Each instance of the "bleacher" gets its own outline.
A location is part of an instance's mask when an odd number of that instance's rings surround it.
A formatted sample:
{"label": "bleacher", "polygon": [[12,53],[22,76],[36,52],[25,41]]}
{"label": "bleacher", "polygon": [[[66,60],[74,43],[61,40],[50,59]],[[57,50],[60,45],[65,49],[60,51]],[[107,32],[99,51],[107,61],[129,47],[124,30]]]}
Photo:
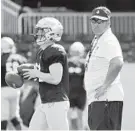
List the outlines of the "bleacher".
{"label": "bleacher", "polygon": [[[87,47],[91,41],[93,37],[92,31],[91,28],[89,21],[90,15],[91,17],[91,12],[87,12],[83,13],[79,12],[41,12],[31,12],[23,13],[19,16],[19,11],[21,7],[18,5],[9,0],[2,0],[2,36],[3,36],[7,35],[12,37],[16,42],[21,50],[27,51],[28,49],[28,44],[32,44],[33,40],[33,38],[29,35],[34,33],[34,28],[38,20],[43,17],[48,16],[52,16],[60,20],[64,27],[64,33],[62,37],[62,39],[60,43],[64,45],[66,49],[71,43],[75,41],[79,41],[83,42]],[[135,61],[135,13],[133,12],[124,13],[114,12],[116,13],[112,13],[112,17],[111,22],[112,22],[111,26],[114,33],[118,38],[120,41],[123,51],[124,59],[130,62]]]}

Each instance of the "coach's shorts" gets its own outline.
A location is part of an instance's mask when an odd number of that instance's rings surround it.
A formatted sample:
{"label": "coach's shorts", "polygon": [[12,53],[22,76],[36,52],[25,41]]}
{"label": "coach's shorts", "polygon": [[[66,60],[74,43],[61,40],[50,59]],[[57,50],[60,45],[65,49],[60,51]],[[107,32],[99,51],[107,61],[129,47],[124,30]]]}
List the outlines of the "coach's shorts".
{"label": "coach's shorts", "polygon": [[86,93],[85,89],[81,89],[80,91],[79,89],[75,91],[75,90],[70,91],[69,96],[70,103],[70,107],[73,108],[75,107],[81,109],[79,110],[84,110],[84,109],[86,102]]}
{"label": "coach's shorts", "polygon": [[97,102],[93,102],[89,105],[88,110],[88,123],[91,130],[121,130],[122,113],[123,107],[123,101],[95,101]]}

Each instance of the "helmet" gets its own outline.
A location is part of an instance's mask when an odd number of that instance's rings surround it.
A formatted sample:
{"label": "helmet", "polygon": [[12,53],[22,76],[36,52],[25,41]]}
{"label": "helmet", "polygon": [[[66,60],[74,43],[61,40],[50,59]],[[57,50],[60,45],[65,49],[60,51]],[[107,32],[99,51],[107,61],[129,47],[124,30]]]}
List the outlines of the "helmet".
{"label": "helmet", "polygon": [[69,54],[72,56],[83,56],[85,52],[85,48],[83,44],[80,42],[75,42],[70,46],[69,50]]}
{"label": "helmet", "polygon": [[15,44],[13,40],[9,37],[3,37],[1,40],[1,49],[2,53],[13,53],[15,48]]}
{"label": "helmet", "polygon": [[61,23],[56,19],[52,17],[47,17],[40,19],[36,25],[36,40],[37,44],[39,43],[41,44],[45,44],[43,43],[51,40],[52,41],[60,41],[61,39],[61,37],[63,33],[63,27]]}

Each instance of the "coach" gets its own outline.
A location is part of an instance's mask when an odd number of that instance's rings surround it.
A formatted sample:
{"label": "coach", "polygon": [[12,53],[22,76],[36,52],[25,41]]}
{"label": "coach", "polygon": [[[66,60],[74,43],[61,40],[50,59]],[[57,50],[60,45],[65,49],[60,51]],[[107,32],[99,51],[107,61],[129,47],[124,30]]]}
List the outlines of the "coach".
{"label": "coach", "polygon": [[124,95],[122,86],[120,80],[120,71],[122,67],[123,63],[123,58],[121,48],[119,42],[116,37],[112,32],[110,27],[111,23],[111,14],[110,10],[105,7],[97,7],[92,11],[92,15],[90,19],[90,23],[92,28],[92,30],[95,35],[95,36],[91,44],[91,48],[89,52],[88,53],[86,60],[86,68],[84,80],[87,93],[88,103],[88,123],[91,130],[121,130],[122,115],[123,105],[123,99]]}

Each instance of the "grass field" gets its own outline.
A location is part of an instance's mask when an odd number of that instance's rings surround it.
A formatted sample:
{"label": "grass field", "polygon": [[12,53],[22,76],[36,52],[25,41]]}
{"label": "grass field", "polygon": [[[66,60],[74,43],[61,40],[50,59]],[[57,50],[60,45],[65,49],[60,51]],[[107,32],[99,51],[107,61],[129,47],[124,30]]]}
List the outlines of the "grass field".
{"label": "grass field", "polygon": [[123,85],[125,97],[124,95],[124,102],[123,115],[122,126],[122,130],[135,130],[135,63],[133,64],[131,64],[125,63],[122,69],[121,74],[121,80]]}
{"label": "grass field", "polygon": [[131,64],[125,63],[121,72],[121,80],[123,85],[125,97],[124,98],[124,104],[123,113],[122,128],[124,130],[135,130],[135,63],[133,64]]}

